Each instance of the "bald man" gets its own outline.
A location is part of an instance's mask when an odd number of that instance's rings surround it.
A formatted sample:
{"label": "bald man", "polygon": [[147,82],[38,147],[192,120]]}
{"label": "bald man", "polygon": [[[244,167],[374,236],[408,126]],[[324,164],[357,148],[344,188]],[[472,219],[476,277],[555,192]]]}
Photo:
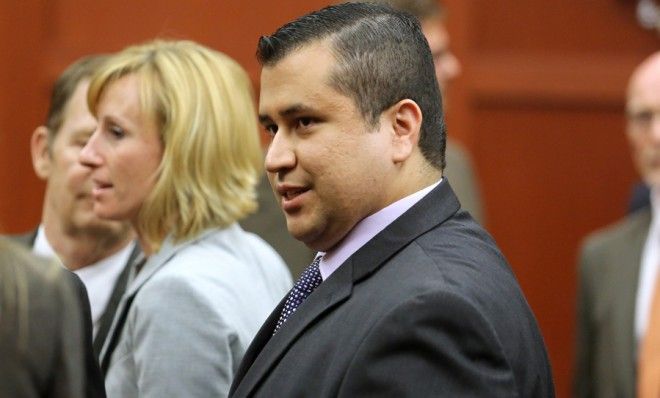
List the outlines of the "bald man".
{"label": "bald man", "polygon": [[[650,351],[643,346],[660,332],[654,325],[660,325],[660,298],[659,272],[660,261],[660,51],[649,57],[634,71],[628,87],[626,110],[628,120],[626,133],[635,165],[641,177],[651,189],[652,206],[640,209],[617,223],[589,236],[582,247],[579,272],[577,357],[574,396],[579,397],[659,397],[660,375],[646,377],[648,359],[654,360],[660,365],[660,348]],[[642,392],[650,386],[656,392]],[[659,305],[653,305],[654,299]]]}

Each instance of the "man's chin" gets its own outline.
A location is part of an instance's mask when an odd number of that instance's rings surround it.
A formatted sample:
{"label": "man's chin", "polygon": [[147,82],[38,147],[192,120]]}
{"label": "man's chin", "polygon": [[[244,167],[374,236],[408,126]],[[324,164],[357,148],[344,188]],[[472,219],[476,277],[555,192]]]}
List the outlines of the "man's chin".
{"label": "man's chin", "polygon": [[92,216],[81,217],[74,221],[69,227],[70,232],[81,235],[94,235],[96,236],[111,235],[119,236],[128,233],[130,228],[127,223],[109,219],[104,219],[100,218],[95,215],[90,215]]}
{"label": "man's chin", "polygon": [[655,190],[660,190],[660,170],[655,170],[654,168],[654,170],[647,172],[643,179],[646,185]]}
{"label": "man's chin", "polygon": [[287,228],[290,235],[295,239],[308,246],[310,242],[314,242],[316,235],[313,228],[311,228],[307,225],[303,225],[299,222],[292,222],[289,220],[287,220]]}

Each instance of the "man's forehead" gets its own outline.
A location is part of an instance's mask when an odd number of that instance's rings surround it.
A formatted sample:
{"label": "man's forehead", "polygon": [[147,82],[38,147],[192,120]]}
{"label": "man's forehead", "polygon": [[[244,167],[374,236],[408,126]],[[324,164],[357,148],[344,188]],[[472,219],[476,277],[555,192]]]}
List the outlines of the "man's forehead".
{"label": "man's forehead", "polygon": [[305,47],[293,52],[273,65],[263,67],[261,74],[261,84],[259,105],[261,113],[262,107],[277,104],[279,107],[294,108],[313,107],[312,103],[318,102],[319,97],[326,95],[339,94],[331,84],[331,76],[335,61],[329,59],[326,49]]}
{"label": "man's forehead", "polygon": [[332,46],[328,39],[316,40],[291,49],[280,59],[271,64],[264,65],[262,69],[262,80],[264,75],[269,75],[270,72],[284,73],[289,72],[300,71],[329,70],[335,65],[336,61],[332,50]]}
{"label": "man's forehead", "polygon": [[629,95],[632,96],[651,87],[655,89],[660,87],[660,51],[649,58],[636,69],[631,77],[628,89]]}

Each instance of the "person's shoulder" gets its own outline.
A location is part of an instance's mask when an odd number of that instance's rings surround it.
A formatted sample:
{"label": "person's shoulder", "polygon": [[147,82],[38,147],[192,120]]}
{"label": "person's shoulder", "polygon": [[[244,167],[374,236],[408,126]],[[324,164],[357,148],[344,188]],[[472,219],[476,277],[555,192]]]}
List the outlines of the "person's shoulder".
{"label": "person's shoulder", "polygon": [[56,260],[37,256],[22,246],[3,237],[0,243],[0,249],[2,253],[2,259],[0,263],[3,272],[9,271],[11,278],[15,280],[17,286],[24,286],[30,301],[35,306],[32,308],[57,308],[58,311],[67,310],[81,309],[87,296],[84,285],[77,275],[66,269]]}
{"label": "person's shoulder", "polygon": [[581,250],[588,253],[596,251],[604,251],[615,250],[622,243],[629,241],[632,237],[647,233],[651,220],[651,212],[650,208],[644,208],[633,213],[609,225],[592,232],[585,237],[581,246]]}
{"label": "person's shoulder", "polygon": [[16,243],[24,247],[29,249],[33,244],[36,237],[37,231],[36,229],[28,232],[15,234],[4,235],[0,235],[0,238],[7,239],[12,242]]}
{"label": "person's shoulder", "polygon": [[210,230],[192,241],[184,243],[182,247],[170,261],[176,263],[178,269],[182,266],[195,268],[199,267],[203,268],[210,264],[217,264],[220,268],[230,267],[234,264],[260,259],[265,259],[285,267],[282,259],[270,245],[254,234],[243,231],[237,223],[226,228]]}
{"label": "person's shoulder", "polygon": [[38,256],[29,251],[24,245],[7,236],[3,236],[1,246],[4,252],[4,262],[7,266],[20,267],[22,274],[31,281],[37,284],[45,285],[63,283],[74,283],[78,279],[74,274],[67,270],[55,260]]}
{"label": "person's shoulder", "polygon": [[245,232],[237,225],[233,225],[228,228],[208,230],[193,240],[180,243],[181,246],[150,279],[148,284],[161,283],[165,280],[177,279],[182,283],[186,281],[197,284],[200,280],[205,280],[204,284],[212,283],[218,285],[227,285],[255,274],[257,268],[267,265],[269,269],[286,271],[286,267],[280,256],[269,246],[255,235]]}
{"label": "person's shoulder", "polygon": [[465,211],[459,211],[451,217],[415,239],[415,243],[423,248],[429,259],[437,263],[457,262],[462,264],[507,263],[492,236]]}

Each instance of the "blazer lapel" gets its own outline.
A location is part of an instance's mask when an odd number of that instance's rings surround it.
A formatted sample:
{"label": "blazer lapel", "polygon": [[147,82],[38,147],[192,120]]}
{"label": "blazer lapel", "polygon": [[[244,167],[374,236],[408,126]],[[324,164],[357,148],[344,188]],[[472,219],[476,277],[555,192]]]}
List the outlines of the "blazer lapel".
{"label": "blazer lapel", "polygon": [[93,346],[96,357],[99,357],[105,341],[111,326],[117,309],[126,289],[131,268],[131,264],[133,264],[141,253],[139,245],[134,241],[134,246],[124,267],[116,281],[107,305],[99,321],[99,325],[95,338],[94,336]]}
{"label": "blazer lapel", "polygon": [[460,206],[447,181],[442,183],[367,243],[348,259],[306,299],[274,336],[272,334],[286,297],[271,314],[253,341],[244,358],[235,379],[230,396],[250,396],[260,382],[285,354],[291,345],[317,320],[327,313],[337,308],[350,298],[354,284],[374,273],[391,257],[420,235],[440,224],[457,212]]}
{"label": "blazer lapel", "polygon": [[136,274],[136,265],[142,257],[138,259],[131,264],[128,284],[127,289],[119,304],[105,342],[101,351],[100,362],[102,370],[105,375],[109,367],[111,357],[118,341],[133,300],[141,287],[181,249],[205,237],[206,235],[214,232],[214,230],[209,230],[202,234],[197,238],[191,241],[187,241],[180,244],[174,244],[170,236],[163,243],[159,251],[148,258],[140,272]]}

